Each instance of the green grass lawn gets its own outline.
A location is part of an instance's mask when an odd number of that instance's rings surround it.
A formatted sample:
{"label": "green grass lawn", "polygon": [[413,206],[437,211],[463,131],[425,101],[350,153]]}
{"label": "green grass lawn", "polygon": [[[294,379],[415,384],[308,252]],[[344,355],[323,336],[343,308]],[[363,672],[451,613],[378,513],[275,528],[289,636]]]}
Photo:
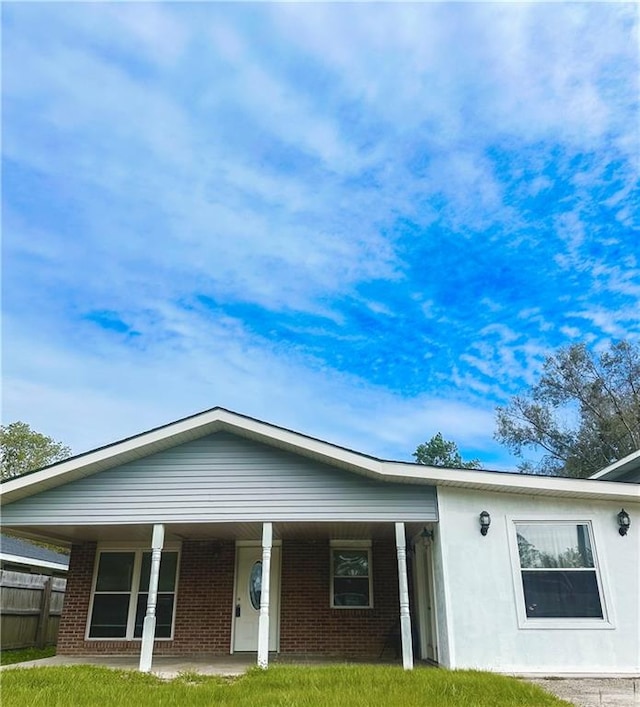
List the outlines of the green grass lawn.
{"label": "green grass lawn", "polygon": [[170,681],[135,672],[88,666],[49,667],[5,670],[2,674],[2,707],[85,707],[94,705],[102,707],[134,707],[179,705],[189,707],[217,705],[279,706],[360,707],[386,706],[415,707],[566,707],[570,704],[557,699],[536,686],[516,679],[483,672],[422,669],[406,672],[399,667],[385,666],[335,665],[323,667],[274,666],[265,671],[254,668],[240,678],[220,678],[186,674]]}
{"label": "green grass lawn", "polygon": [[39,659],[49,657],[55,655],[56,651],[56,646],[50,646],[42,649],[34,648],[29,648],[10,650],[4,650],[0,651],[0,664],[3,665],[11,664]]}

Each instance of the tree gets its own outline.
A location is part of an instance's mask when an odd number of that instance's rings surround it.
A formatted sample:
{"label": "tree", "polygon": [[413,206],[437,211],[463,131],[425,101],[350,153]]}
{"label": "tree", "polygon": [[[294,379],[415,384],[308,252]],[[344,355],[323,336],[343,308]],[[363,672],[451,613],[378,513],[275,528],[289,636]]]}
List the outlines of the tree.
{"label": "tree", "polygon": [[625,341],[610,344],[609,349],[599,355],[594,354],[582,343],[563,348],[545,360],[539,381],[523,394],[514,396],[506,406],[497,408],[497,427],[495,438],[518,456],[523,457],[525,449],[542,450],[543,455],[539,463],[524,462],[519,470],[546,474],[579,477],[587,477],[615,461],[640,448],[640,347]]}
{"label": "tree", "polygon": [[480,460],[475,459],[468,461],[463,461],[456,443],[452,441],[445,440],[439,431],[428,442],[419,445],[413,455],[418,463],[432,466],[469,469],[477,469],[481,468]]}
{"label": "tree", "polygon": [[68,457],[71,453],[70,448],[46,436],[31,429],[29,425],[23,422],[18,421],[5,426],[0,426],[0,444],[1,464],[0,471],[2,479],[12,478],[23,474],[29,471],[43,467]]}

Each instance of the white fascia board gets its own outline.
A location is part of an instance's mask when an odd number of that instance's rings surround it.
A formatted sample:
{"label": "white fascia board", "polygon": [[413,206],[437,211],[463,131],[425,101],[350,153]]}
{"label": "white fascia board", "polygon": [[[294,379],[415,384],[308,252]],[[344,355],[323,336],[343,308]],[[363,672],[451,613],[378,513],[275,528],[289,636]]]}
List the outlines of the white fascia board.
{"label": "white fascia board", "polygon": [[640,502],[640,487],[630,484],[614,483],[589,479],[525,475],[477,470],[465,470],[411,465],[394,462],[386,462],[383,467],[383,474],[390,480],[394,479],[399,481],[431,483],[437,486],[452,486],[492,490],[499,492],[524,493],[599,498],[603,500],[627,499]]}
{"label": "white fascia board", "polygon": [[61,571],[68,571],[68,565],[60,563],[52,562],[24,556],[18,556],[0,552],[0,561],[15,564],[19,564],[31,567],[39,567]]}
{"label": "white fascia board", "polygon": [[[150,447],[168,436],[159,430],[154,432],[105,447],[59,463],[49,467],[14,478],[2,484],[2,503],[4,504],[32,494],[93,473],[112,466],[132,460],[137,456],[144,456],[144,449]],[[62,478],[69,476],[68,480],[63,481]],[[174,431],[173,436],[177,436],[178,432]],[[137,450],[141,453],[136,455]]]}
{"label": "white fascia board", "polygon": [[623,473],[628,470],[621,467],[629,467],[630,470],[640,466],[640,449],[615,462],[589,477],[589,478],[594,480],[601,479],[618,470]]}
{"label": "white fascia board", "polygon": [[386,462],[318,439],[312,438],[290,430],[273,426],[251,418],[242,420],[242,424],[239,428],[236,416],[232,413],[227,413],[232,419],[225,419],[226,415],[221,417],[221,429],[227,429],[231,432],[244,432],[254,439],[289,450],[295,453],[301,453],[332,465],[340,465],[356,471],[374,476],[381,475],[383,466]]}

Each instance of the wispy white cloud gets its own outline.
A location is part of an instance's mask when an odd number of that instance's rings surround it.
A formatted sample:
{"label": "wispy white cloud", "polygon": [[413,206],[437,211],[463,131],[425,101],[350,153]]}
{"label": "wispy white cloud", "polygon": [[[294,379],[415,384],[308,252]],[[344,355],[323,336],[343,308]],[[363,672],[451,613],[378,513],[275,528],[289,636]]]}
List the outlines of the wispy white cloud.
{"label": "wispy white cloud", "polygon": [[280,342],[264,340],[248,331],[241,321],[225,318],[213,325],[199,313],[163,308],[162,336],[140,348],[122,346],[117,339],[89,323],[73,335],[89,344],[81,351],[67,344],[65,332],[56,332],[42,323],[47,336],[43,346],[29,346],[30,333],[20,322],[8,321],[7,327],[15,346],[24,353],[20,361],[15,363],[4,384],[4,404],[18,419],[29,419],[33,425],[72,445],[77,453],[217,404],[378,456],[409,459],[416,446],[439,430],[458,441],[462,449],[482,447],[499,457],[492,441],[493,413],[490,405],[483,408],[468,403],[425,395],[410,399],[370,384],[364,380],[338,372],[283,346]]}
{"label": "wispy white cloud", "polygon": [[492,407],[535,379],[544,356],[569,341],[586,340],[597,346],[613,337],[639,337],[640,272],[635,258],[638,156],[638,18],[628,4],[76,4],[24,5],[3,8],[5,201],[3,218],[7,324],[5,414],[24,417],[79,448],[218,403],[382,455],[400,456],[438,430],[462,443],[491,450]]}

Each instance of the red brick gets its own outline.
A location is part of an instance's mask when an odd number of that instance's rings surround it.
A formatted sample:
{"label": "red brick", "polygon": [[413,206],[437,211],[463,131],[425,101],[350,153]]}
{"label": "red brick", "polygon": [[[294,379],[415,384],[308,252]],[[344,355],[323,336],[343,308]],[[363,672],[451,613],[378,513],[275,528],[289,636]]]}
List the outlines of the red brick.
{"label": "red brick", "polygon": [[[393,543],[388,541],[374,541],[372,549],[373,592],[374,609],[330,609],[330,546],[328,540],[306,541],[284,540],[282,548],[280,649],[282,653],[306,653],[374,658],[381,652],[387,636],[398,620],[399,611],[396,555]],[[184,541],[182,547],[176,603],[174,638],[168,641],[155,641],[155,655],[224,655],[230,652],[233,603],[235,548],[233,541]],[[117,654],[139,654],[140,641],[107,640],[85,641],[85,635],[96,549],[95,542],[72,547],[66,595],[60,625],[57,652],[62,655]]]}

